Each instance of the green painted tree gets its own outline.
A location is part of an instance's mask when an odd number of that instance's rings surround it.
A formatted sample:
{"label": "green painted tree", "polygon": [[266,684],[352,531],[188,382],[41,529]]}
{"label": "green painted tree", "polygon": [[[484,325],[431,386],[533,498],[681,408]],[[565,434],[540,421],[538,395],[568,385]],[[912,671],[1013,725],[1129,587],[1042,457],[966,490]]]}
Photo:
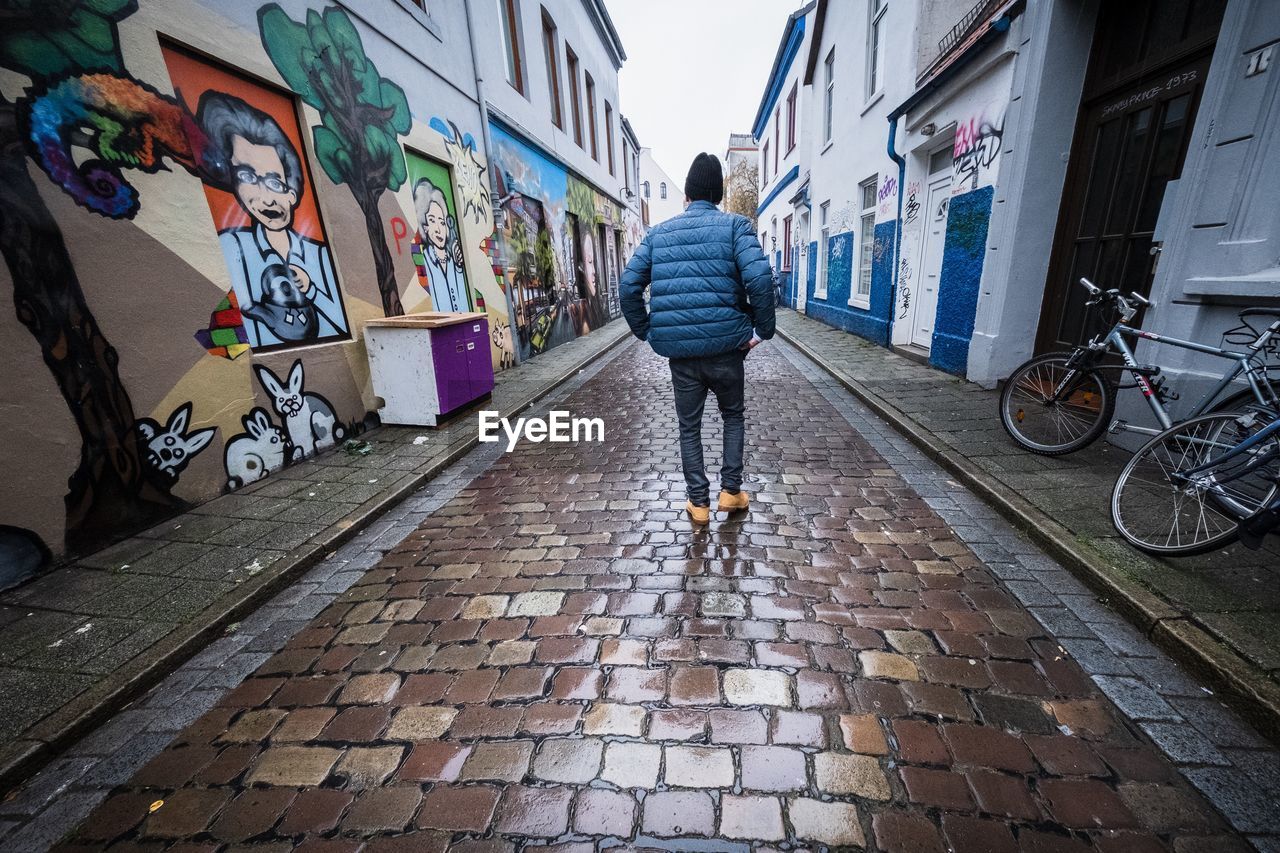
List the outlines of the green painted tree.
{"label": "green painted tree", "polygon": [[378,206],[382,192],[398,189],[407,178],[407,168],[398,138],[411,130],[411,117],[405,93],[398,85],[382,77],[366,55],[359,34],[345,11],[331,6],[322,13],[309,9],[304,24],[293,20],[275,2],[260,9],[258,14],[262,46],[287,84],[308,104],[321,113],[321,123],[313,128],[314,150],[323,170],[333,182],[347,185],[364,215],[385,315],[403,314],[392,258]]}

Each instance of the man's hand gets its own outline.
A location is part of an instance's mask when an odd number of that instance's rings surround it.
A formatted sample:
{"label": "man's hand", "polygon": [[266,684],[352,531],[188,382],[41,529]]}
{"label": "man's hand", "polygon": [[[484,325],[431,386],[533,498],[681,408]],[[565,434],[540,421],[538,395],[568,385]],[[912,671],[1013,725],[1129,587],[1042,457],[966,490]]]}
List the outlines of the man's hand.
{"label": "man's hand", "polygon": [[749,354],[751,350],[761,343],[761,339],[753,335],[753,337],[739,348],[747,354]]}

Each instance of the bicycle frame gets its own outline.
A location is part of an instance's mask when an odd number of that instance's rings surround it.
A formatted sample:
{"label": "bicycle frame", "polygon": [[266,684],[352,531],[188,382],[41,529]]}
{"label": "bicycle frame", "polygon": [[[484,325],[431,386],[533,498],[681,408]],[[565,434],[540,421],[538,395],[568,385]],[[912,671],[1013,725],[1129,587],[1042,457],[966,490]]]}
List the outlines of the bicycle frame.
{"label": "bicycle frame", "polygon": [[[1131,373],[1160,426],[1159,429],[1132,425],[1117,418],[1110,426],[1110,432],[1128,431],[1153,436],[1174,425],[1156,390],[1142,369],[1124,336],[1129,336],[1234,361],[1236,365],[1224,374],[1219,382],[1203,396],[1185,418],[1189,418],[1205,413],[1211,403],[1239,377],[1244,375],[1256,399],[1266,405],[1275,405],[1269,384],[1260,383],[1250,362],[1257,353],[1252,351],[1242,353],[1200,343],[1157,334],[1118,323],[1101,342],[1096,337],[1084,350],[1102,354],[1111,346],[1119,353],[1126,369]],[[1265,336],[1259,343],[1265,343]]]}

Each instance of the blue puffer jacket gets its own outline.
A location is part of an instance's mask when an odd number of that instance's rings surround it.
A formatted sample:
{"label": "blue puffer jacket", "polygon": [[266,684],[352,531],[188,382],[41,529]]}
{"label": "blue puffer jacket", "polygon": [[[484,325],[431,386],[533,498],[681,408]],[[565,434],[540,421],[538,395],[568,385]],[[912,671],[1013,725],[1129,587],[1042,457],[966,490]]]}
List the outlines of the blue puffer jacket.
{"label": "blue puffer jacket", "polygon": [[[683,213],[651,229],[628,264],[620,283],[621,309],[631,330],[640,340],[647,340],[658,354],[671,359],[718,355],[738,348],[750,340],[753,327],[762,340],[773,337],[775,326],[775,297],[770,268],[748,218],[723,212],[707,201],[695,201]],[[644,288],[651,287],[650,311],[645,309]]]}

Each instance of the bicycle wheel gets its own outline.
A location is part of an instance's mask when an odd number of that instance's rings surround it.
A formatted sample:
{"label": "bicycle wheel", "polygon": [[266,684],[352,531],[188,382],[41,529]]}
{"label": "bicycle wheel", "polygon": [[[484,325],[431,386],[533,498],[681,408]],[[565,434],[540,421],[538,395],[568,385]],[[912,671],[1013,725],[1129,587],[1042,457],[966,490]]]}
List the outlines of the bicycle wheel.
{"label": "bicycle wheel", "polygon": [[[1113,524],[1125,539],[1144,552],[1164,556],[1191,556],[1224,546],[1236,540],[1238,521],[1269,504],[1278,491],[1277,480],[1280,476],[1280,439],[1274,437],[1254,449],[1191,476],[1182,473],[1209,463],[1264,427],[1262,419],[1230,414],[1210,414],[1187,420],[1159,434],[1137,451],[1120,473],[1113,491],[1111,506]],[[1271,455],[1264,465],[1255,464]]]}
{"label": "bicycle wheel", "polygon": [[1068,376],[1070,353],[1050,353],[1031,359],[1015,370],[1003,387],[1000,398],[1001,421],[1007,433],[1024,448],[1038,454],[1052,456],[1074,452],[1092,443],[1104,432],[1111,420],[1115,406],[1114,387],[1094,368],[1077,368],[1070,385],[1056,400],[1052,399],[1055,391]]}

